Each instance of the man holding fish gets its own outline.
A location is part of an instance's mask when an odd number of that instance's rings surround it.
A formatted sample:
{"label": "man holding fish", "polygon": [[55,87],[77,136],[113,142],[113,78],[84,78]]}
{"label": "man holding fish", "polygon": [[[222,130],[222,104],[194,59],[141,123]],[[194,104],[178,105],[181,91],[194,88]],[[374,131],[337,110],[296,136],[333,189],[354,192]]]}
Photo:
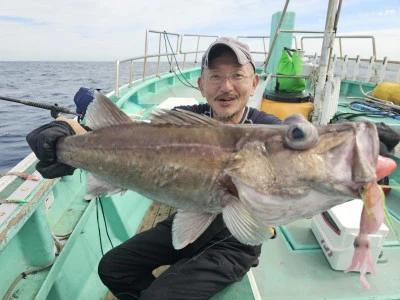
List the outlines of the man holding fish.
{"label": "man holding fish", "polygon": [[[65,119],[42,126],[28,135],[27,140],[40,161],[36,167],[44,177],[51,178],[72,174],[75,168],[81,168],[94,175],[88,184],[88,199],[109,191],[115,192],[131,189],[149,198],[179,208],[178,213],[159,223],[152,229],[137,235],[106,253],[99,263],[99,275],[104,284],[120,299],[207,299],[231,283],[241,280],[250,268],[257,265],[262,242],[275,236],[274,229],[267,226],[276,226],[316,214],[336,205],[360,196],[360,189],[368,182],[376,182],[378,169],[385,175],[394,168],[390,163],[377,161],[379,144],[376,127],[368,122],[315,127],[299,115],[290,116],[283,123],[276,117],[245,106],[249,98],[253,95],[259,80],[247,45],[230,38],[220,38],[208,48],[202,59],[202,73],[197,83],[208,104],[178,108],[174,111],[155,114],[151,123],[135,124],[125,115],[116,109],[109,99],[97,92],[95,101],[88,107],[87,124],[93,131],[88,133],[74,121]],[[118,153],[119,149],[111,150],[96,152],[103,137],[111,144],[133,141],[129,153]],[[171,265],[162,275],[155,280],[152,271],[162,265]],[[98,166],[98,162],[108,164],[100,157],[106,152],[113,164]],[[247,126],[239,124],[277,124]],[[111,117],[99,120],[98,115]],[[338,155],[344,156],[344,160],[337,160]],[[358,260],[364,260],[364,254]]]}

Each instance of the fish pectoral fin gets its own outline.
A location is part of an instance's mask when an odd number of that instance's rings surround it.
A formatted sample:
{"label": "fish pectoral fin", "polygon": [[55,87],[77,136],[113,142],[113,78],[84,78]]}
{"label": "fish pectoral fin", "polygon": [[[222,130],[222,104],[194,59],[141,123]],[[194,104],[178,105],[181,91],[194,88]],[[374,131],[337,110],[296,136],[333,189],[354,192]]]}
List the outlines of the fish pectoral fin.
{"label": "fish pectoral fin", "polygon": [[223,209],[223,218],[228,228],[234,237],[242,243],[252,245],[258,245],[271,238],[274,238],[276,234],[274,228],[267,226],[265,226],[260,222],[249,212],[244,203],[237,198],[233,196],[230,198],[232,199]]}
{"label": "fish pectoral fin", "polygon": [[126,189],[114,185],[110,183],[97,178],[90,173],[88,173],[87,178],[86,195],[85,193],[84,199],[86,200],[90,200],[102,194],[107,193],[106,197],[108,197],[115,194],[120,192],[124,194],[126,191]]}
{"label": "fish pectoral fin", "polygon": [[184,248],[189,244],[197,240],[202,233],[208,228],[211,223],[216,217],[216,215],[208,213],[203,213],[178,210],[178,212],[175,216],[173,221],[172,230],[172,241],[174,248],[178,250]]}

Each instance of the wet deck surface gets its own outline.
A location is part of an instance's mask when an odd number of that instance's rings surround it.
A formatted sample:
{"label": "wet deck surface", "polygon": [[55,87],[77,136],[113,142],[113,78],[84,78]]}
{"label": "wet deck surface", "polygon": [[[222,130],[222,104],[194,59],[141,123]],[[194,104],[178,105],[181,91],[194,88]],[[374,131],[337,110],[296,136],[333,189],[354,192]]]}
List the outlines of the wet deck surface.
{"label": "wet deck surface", "polygon": [[165,219],[171,214],[177,211],[176,210],[176,209],[163,204],[158,203],[154,202],[149,208],[140,225],[139,228],[136,233],[139,233],[147,230],[153,227],[159,222]]}

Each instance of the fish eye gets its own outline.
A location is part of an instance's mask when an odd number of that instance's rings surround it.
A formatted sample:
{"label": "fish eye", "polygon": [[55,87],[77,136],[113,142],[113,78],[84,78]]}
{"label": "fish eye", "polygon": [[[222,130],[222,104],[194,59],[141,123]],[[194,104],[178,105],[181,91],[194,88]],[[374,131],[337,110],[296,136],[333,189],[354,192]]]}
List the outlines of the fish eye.
{"label": "fish eye", "polygon": [[307,123],[300,123],[289,126],[286,132],[285,137],[285,145],[290,148],[300,150],[305,150],[311,148],[317,144],[319,140],[318,132],[315,127],[311,123],[305,122]]}
{"label": "fish eye", "polygon": [[288,133],[294,140],[299,140],[304,139],[305,135],[304,131],[300,128],[296,126],[293,129],[292,127]]}

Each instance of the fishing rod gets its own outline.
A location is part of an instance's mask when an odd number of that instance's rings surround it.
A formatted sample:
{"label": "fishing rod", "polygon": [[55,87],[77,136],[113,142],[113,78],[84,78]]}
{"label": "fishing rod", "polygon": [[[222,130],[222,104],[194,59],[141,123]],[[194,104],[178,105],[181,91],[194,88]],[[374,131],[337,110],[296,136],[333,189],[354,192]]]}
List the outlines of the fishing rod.
{"label": "fishing rod", "polygon": [[21,104],[40,108],[50,110],[51,112],[51,116],[56,119],[59,115],[59,113],[71,114],[80,117],[78,118],[83,118],[83,114],[79,114],[68,108],[59,106],[55,103],[54,105],[47,104],[30,101],[20,100],[2,96],[0,96],[0,100],[3,100]]}

